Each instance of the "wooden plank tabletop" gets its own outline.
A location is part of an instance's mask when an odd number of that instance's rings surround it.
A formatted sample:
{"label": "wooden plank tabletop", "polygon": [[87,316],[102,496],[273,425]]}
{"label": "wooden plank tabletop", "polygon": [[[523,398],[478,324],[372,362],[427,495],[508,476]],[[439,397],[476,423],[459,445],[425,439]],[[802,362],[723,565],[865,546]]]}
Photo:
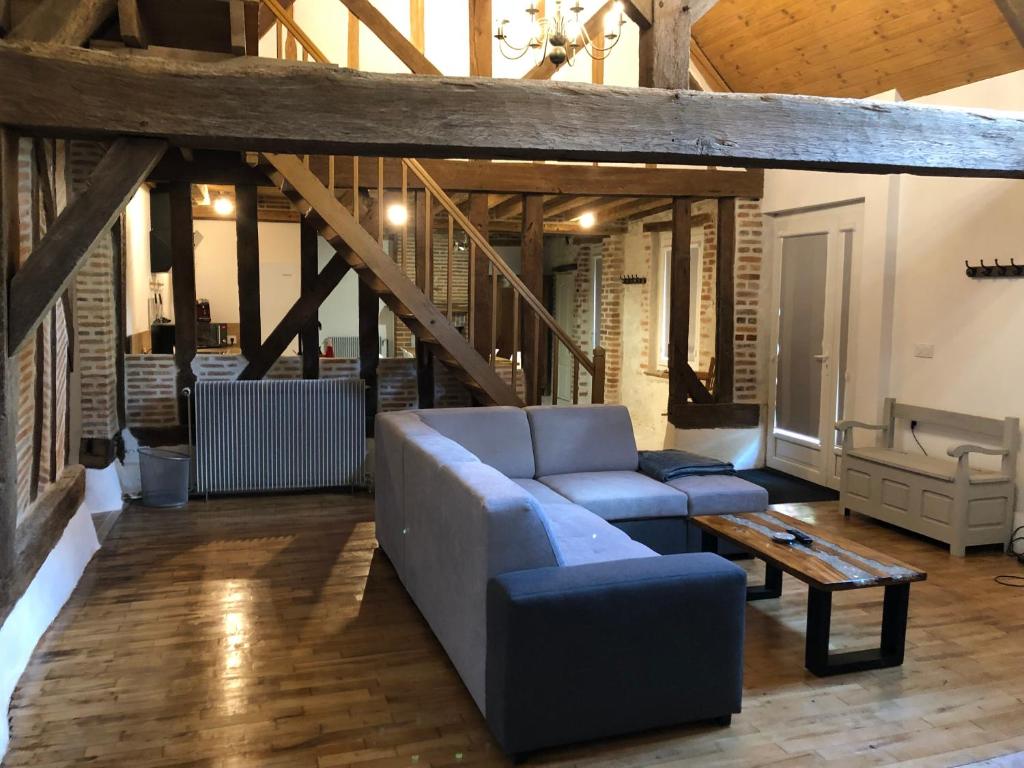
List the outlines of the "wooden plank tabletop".
{"label": "wooden plank tabletop", "polygon": [[[762,513],[696,516],[690,518],[693,523],[718,537],[732,542],[787,573],[819,589],[834,591],[898,584],[926,580],[927,574],[917,568],[845,538],[823,532],[815,526],[779,512],[769,510]],[[772,532],[783,532],[791,527],[814,537],[812,546],[776,543],[771,538]]]}

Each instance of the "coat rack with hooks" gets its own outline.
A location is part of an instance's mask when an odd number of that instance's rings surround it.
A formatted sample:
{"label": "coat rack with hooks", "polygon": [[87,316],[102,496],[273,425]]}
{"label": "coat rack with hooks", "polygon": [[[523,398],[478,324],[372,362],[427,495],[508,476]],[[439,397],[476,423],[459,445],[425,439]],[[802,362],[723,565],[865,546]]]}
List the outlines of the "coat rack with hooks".
{"label": "coat rack with hooks", "polygon": [[643,284],[647,284],[647,277],[639,275],[622,275],[621,280],[622,284],[626,285]]}
{"label": "coat rack with hooks", "polygon": [[991,265],[986,265],[982,259],[978,265],[973,265],[965,260],[966,275],[970,278],[1013,277],[1024,277],[1024,264],[1020,265],[1016,264],[1014,259],[1011,258],[1009,265],[1001,265],[998,259]]}

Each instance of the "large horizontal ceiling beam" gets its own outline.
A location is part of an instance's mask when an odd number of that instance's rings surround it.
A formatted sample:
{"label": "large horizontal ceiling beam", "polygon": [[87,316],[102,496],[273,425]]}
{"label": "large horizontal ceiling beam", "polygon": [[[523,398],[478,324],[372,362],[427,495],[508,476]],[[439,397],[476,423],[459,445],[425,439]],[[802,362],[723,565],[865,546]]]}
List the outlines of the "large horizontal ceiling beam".
{"label": "large horizontal ceiling beam", "polygon": [[0,44],[0,122],[51,135],[159,136],[183,146],[304,153],[384,154],[393,156],[548,159],[744,166],[860,172],[1024,178],[1024,114],[946,109],[927,106],[801,96],[728,94],[492,79],[370,74],[321,65],[257,60],[251,57],[211,64],[113,56],[99,52],[37,44]]}

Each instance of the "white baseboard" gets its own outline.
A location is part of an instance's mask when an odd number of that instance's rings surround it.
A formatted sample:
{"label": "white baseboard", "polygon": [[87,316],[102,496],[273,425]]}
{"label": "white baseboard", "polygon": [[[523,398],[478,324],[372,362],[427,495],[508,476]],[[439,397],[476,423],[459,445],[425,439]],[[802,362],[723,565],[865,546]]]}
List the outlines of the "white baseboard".
{"label": "white baseboard", "polygon": [[71,594],[81,577],[86,566],[99,547],[89,507],[83,503],[69,522],[63,534],[40,568],[35,577],[0,628],[0,691],[0,761],[6,753],[10,739],[8,713],[11,698],[18,681],[23,673],[37,644]]}

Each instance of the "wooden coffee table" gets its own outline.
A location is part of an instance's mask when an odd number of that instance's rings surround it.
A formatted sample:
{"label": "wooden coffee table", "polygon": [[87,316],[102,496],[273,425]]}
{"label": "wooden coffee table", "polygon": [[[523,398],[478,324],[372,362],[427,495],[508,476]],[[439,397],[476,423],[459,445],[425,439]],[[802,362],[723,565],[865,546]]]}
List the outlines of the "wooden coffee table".
{"label": "wooden coffee table", "polygon": [[[809,585],[805,665],[814,675],[825,676],[864,670],[898,666],[903,664],[910,588],[912,582],[926,580],[926,573],[853,541],[824,532],[812,525],[781,513],[769,510],[765,512],[691,517],[689,521],[701,528],[704,551],[717,551],[719,539],[724,539],[748,551],[766,563],[766,577],[764,586],[748,586],[748,600],[778,598],[782,591],[782,572],[787,573]],[[885,587],[880,648],[837,653],[829,653],[832,592],[870,587]],[[812,545],[775,543],[771,538],[772,533],[794,528],[813,537]]]}

